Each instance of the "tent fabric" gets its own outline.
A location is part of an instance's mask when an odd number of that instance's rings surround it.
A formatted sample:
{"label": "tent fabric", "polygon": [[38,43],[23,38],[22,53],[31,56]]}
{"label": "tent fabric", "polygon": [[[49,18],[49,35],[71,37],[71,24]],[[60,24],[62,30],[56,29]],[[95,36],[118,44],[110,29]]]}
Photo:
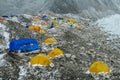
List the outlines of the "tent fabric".
{"label": "tent fabric", "polygon": [[57,48],[53,49],[55,50],[51,50],[48,54],[49,57],[52,58],[63,55],[63,51],[61,49]]}
{"label": "tent fabric", "polygon": [[30,25],[32,26],[29,26],[30,31],[31,30],[34,30],[38,32],[40,31],[40,26]]}
{"label": "tent fabric", "polygon": [[41,19],[47,19],[47,16],[45,15],[41,17],[43,18]]}
{"label": "tent fabric", "polygon": [[107,66],[108,65],[101,61],[96,61],[90,66],[89,71],[92,73],[96,73],[105,72],[109,73],[110,72],[110,68]]}
{"label": "tent fabric", "polygon": [[51,61],[48,56],[47,56],[43,53],[41,53],[37,55],[32,58],[31,58],[30,62],[32,65],[36,65],[36,64],[44,66],[47,66],[51,64]]}
{"label": "tent fabric", "polygon": [[4,21],[5,19],[4,18],[0,18],[0,22]]}
{"label": "tent fabric", "polygon": [[57,18],[57,20],[64,20],[64,18],[59,18],[61,17]]}
{"label": "tent fabric", "polygon": [[51,44],[56,43],[56,39],[54,38],[48,38],[44,40],[44,43],[47,44]]}
{"label": "tent fabric", "polygon": [[9,46],[10,48],[10,52],[16,51],[20,50],[22,52],[27,51],[31,51],[39,49],[39,45],[36,39],[32,38],[26,38],[22,39],[17,39],[19,40],[15,39],[11,41]]}
{"label": "tent fabric", "polygon": [[46,34],[46,30],[41,29],[40,32],[41,33]]}
{"label": "tent fabric", "polygon": [[5,15],[1,17],[7,18],[10,17]]}

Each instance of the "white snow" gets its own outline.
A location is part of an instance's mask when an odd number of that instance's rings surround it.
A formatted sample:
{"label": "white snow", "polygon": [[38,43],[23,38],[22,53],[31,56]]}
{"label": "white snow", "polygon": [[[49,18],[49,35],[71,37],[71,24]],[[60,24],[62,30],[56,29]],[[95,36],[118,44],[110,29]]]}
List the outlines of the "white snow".
{"label": "white snow", "polygon": [[4,57],[6,54],[5,52],[4,54],[0,54],[0,66],[4,66],[6,63],[6,59],[5,61]]}
{"label": "white snow", "polygon": [[24,17],[28,19],[32,18],[32,16],[27,14],[23,14]]}
{"label": "white snow", "polygon": [[19,22],[18,18],[14,16],[15,17],[11,17],[7,20],[10,20],[14,22],[18,22],[19,24]]}
{"label": "white snow", "polygon": [[2,45],[0,45],[0,48],[4,48],[2,47],[8,48],[9,46],[9,34],[6,30],[6,26],[0,23],[0,34],[4,36],[5,37],[4,46]]}
{"label": "white snow", "polygon": [[21,80],[25,75],[26,77],[27,70],[23,67],[25,66],[19,66],[20,69],[19,76],[18,80]]}
{"label": "white snow", "polygon": [[111,33],[111,34],[115,34],[120,35],[120,15],[118,14],[114,14],[116,15],[112,15],[101,19],[96,22],[98,24],[101,26],[103,26],[105,31],[107,31]]}
{"label": "white snow", "polygon": [[6,60],[5,59],[1,59],[0,62],[0,67],[5,65],[6,64]]}
{"label": "white snow", "polygon": [[0,60],[4,58],[3,57],[7,54],[0,54]]}

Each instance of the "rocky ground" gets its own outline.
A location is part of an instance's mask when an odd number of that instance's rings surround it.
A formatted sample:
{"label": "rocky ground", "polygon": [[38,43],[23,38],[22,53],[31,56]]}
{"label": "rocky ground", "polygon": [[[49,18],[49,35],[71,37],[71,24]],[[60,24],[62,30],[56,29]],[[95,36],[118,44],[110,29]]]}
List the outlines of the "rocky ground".
{"label": "rocky ground", "polygon": [[[45,38],[50,37],[54,37],[57,41],[57,43],[52,45],[52,47],[57,47],[64,51],[64,56],[58,58],[54,58],[52,61],[54,65],[54,67],[49,66],[47,67],[31,67],[33,66],[29,65],[29,61],[31,57],[36,55],[39,53],[33,53],[28,54],[20,53],[15,53],[14,55],[10,54],[7,54],[7,49],[6,51],[2,51],[1,49],[1,56],[3,53],[4,61],[2,58],[1,60],[3,63],[3,65],[0,65],[0,80],[119,80],[120,78],[120,46],[119,48],[120,42],[119,37],[114,39],[111,39],[112,36],[115,36],[113,35],[111,35],[106,32],[103,31],[101,27],[100,27],[95,24],[88,22],[82,21],[85,23],[82,29],[78,30],[79,29],[69,28],[65,29],[67,28],[60,29],[56,32],[54,32],[48,31],[47,34],[42,34],[31,31],[25,28],[19,23],[8,20],[7,22],[3,22],[1,23],[5,25],[10,28],[9,29],[8,31],[10,34],[10,40],[14,38],[22,38],[33,37],[38,40],[39,43],[42,48],[43,44],[42,43]],[[111,69],[111,73],[110,74],[106,76],[90,74],[86,74],[86,70],[87,72],[89,68],[92,63],[98,60],[105,62],[110,68]],[[22,20],[27,23],[28,22],[29,24],[30,20],[28,19],[24,18],[20,20]],[[51,45],[48,45],[48,47],[51,47]],[[3,39],[5,38],[0,38]]]}

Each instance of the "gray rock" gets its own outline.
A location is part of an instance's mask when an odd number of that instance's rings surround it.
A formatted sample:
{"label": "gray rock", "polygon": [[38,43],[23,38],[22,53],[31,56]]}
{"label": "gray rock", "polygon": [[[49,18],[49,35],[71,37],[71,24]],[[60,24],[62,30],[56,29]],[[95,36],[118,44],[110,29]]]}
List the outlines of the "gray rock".
{"label": "gray rock", "polygon": [[74,55],[72,55],[71,58],[72,60],[76,60],[74,59],[78,58]]}
{"label": "gray rock", "polygon": [[71,54],[65,54],[66,57],[69,58],[71,57]]}

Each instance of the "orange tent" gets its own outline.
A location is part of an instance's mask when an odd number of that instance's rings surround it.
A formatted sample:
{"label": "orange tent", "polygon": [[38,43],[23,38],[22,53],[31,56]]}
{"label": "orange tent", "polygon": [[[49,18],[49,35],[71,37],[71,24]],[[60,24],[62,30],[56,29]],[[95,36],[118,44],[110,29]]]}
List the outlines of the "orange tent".
{"label": "orange tent", "polygon": [[38,26],[34,26],[34,30],[38,32],[40,31],[40,27]]}
{"label": "orange tent", "polygon": [[32,16],[34,22],[40,21],[42,19],[38,16]]}
{"label": "orange tent", "polygon": [[29,27],[30,30],[34,30],[38,32],[40,31],[40,28],[41,27],[32,25],[30,26]]}
{"label": "orange tent", "polygon": [[5,19],[4,18],[0,18],[0,22],[4,21]]}

